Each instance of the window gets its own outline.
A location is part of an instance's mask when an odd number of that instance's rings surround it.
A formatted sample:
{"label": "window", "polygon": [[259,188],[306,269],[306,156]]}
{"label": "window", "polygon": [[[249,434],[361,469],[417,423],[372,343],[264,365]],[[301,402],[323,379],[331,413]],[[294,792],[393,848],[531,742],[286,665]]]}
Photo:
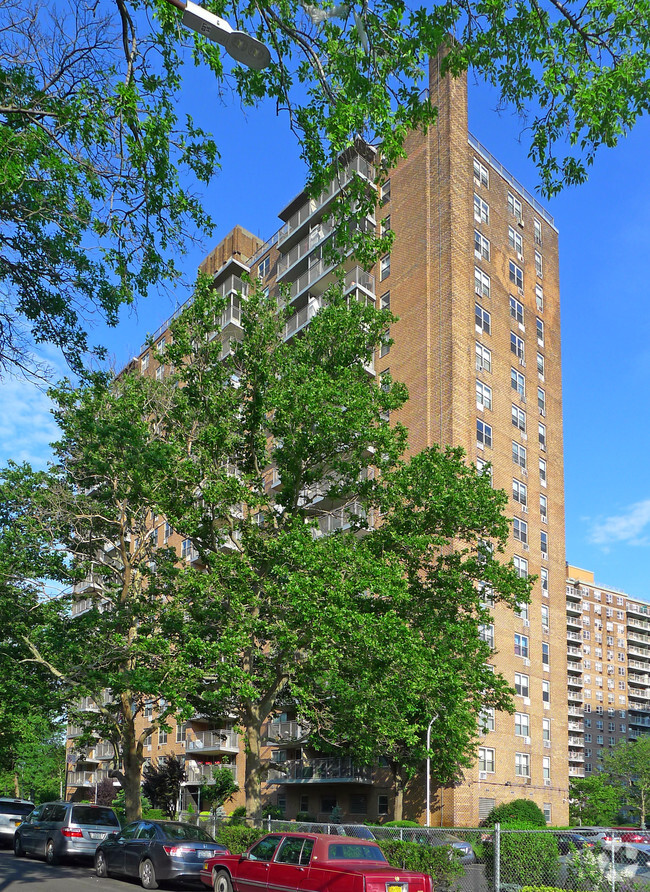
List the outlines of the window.
{"label": "window", "polygon": [[540,493],[540,517],[542,521],[546,523],[548,520],[548,501],[546,496]]}
{"label": "window", "polygon": [[491,487],[493,485],[492,480],[492,469],[489,463],[484,460],[480,458],[476,458],[476,465],[477,471],[480,476],[488,476]]}
{"label": "window", "polygon": [[511,388],[517,391],[522,398],[525,397],[525,378],[523,374],[515,369],[511,367]]}
{"label": "window", "polygon": [[476,367],[477,371],[491,372],[491,351],[479,342],[476,342]]}
{"label": "window", "polygon": [[540,346],[544,346],[544,323],[538,316],[536,319],[536,323],[537,341]]}
{"label": "window", "polygon": [[390,298],[390,290],[381,295],[380,300],[380,310],[390,310],[391,303]]}
{"label": "window", "polygon": [[528,578],[528,563],[527,559],[522,558],[516,555],[513,558],[514,568],[517,574],[521,578]]}
{"label": "window", "polygon": [[479,447],[492,448],[492,427],[481,420],[477,418],[477,444]]}
{"label": "window", "polygon": [[539,375],[543,378],[545,373],[545,359],[542,353],[537,352],[537,370]]}
{"label": "window", "polygon": [[490,242],[479,230],[475,230],[475,255],[479,260],[483,259],[489,262],[490,258]]}
{"label": "window", "polygon": [[527,486],[516,479],[513,479],[513,500],[523,506],[527,506]]}
{"label": "window", "polygon": [[543,530],[540,533],[540,547],[542,554],[542,559],[548,559],[548,533]]}
{"label": "window", "polygon": [[258,274],[259,278],[263,279],[267,277],[270,271],[270,255],[263,259],[260,263],[258,267]]}
{"label": "window", "polygon": [[475,266],[475,292],[480,296],[488,298],[490,297],[490,277],[479,268]]}
{"label": "window", "polygon": [[378,796],[378,815],[387,815],[389,802],[387,794],[382,794]]}
{"label": "window", "polygon": [[159,365],[157,369],[156,370],[155,376],[157,381],[162,381],[164,377],[165,367],[164,365]]}
{"label": "window", "polygon": [[187,560],[191,560],[192,554],[192,544],[190,539],[187,538],[182,541],[181,548],[181,557]]}
{"label": "window", "polygon": [[529,754],[521,753],[515,753],[515,776],[526,777],[530,777],[530,758]]}
{"label": "window", "polygon": [[543,276],[543,260],[542,256],[540,252],[536,250],[534,255],[536,275],[540,278],[544,277]]}
{"label": "window", "polygon": [[178,723],[176,726],[176,743],[180,743],[186,741],[186,723]]}
{"label": "window", "polygon": [[390,265],[391,259],[390,254],[386,254],[381,258],[380,263],[380,281],[385,280],[390,274]]}
{"label": "window", "polygon": [[521,635],[518,633],[514,633],[514,651],[515,655],[525,658],[529,658],[529,640],[527,636]]}
{"label": "window", "polygon": [[524,340],[513,332],[510,333],[510,342],[511,352],[515,354],[520,361],[523,362],[525,358],[525,347]]}
{"label": "window", "polygon": [[510,260],[509,263],[509,278],[512,283],[519,289],[523,289],[523,271],[514,261]]}
{"label": "window", "polygon": [[384,205],[390,201],[391,195],[391,182],[389,178],[380,186],[380,205]]}
{"label": "window", "polygon": [[508,241],[511,248],[519,255],[523,255],[523,246],[521,234],[514,227],[510,226],[508,228]]}
{"label": "window", "polygon": [[515,539],[525,544],[528,542],[528,535],[527,522],[523,521],[518,518],[513,518],[513,535]]}
{"label": "window", "polygon": [[513,462],[521,467],[521,468],[526,469],[526,463],[527,457],[526,452],[526,448],[520,444],[512,440],[512,454]]}
{"label": "window", "polygon": [[391,218],[389,213],[380,222],[380,235],[384,235],[391,230]]}
{"label": "window", "polygon": [[159,728],[158,733],[158,745],[163,746],[167,744],[167,732]]}
{"label": "window", "polygon": [[477,407],[482,407],[486,409],[492,409],[492,390],[489,386],[478,380],[476,382],[476,397]]}
{"label": "window", "polygon": [[477,303],[475,306],[475,325],[478,330],[490,334],[491,328],[491,323],[490,314]]}
{"label": "window", "polygon": [[544,307],[544,300],[543,289],[541,285],[537,284],[535,287],[536,305],[538,311],[543,313]]}
{"label": "window", "polygon": [[495,730],[495,708],[483,708],[479,714],[479,726],[481,729],[482,733],[486,734]]}
{"label": "window", "polygon": [[540,414],[544,416],[546,413],[546,400],[545,391],[542,387],[538,387],[537,396],[538,394],[538,406]]}
{"label": "window", "polygon": [[524,322],[524,311],[523,306],[517,299],[510,295],[510,313],[511,317],[517,321],[521,326]]}
{"label": "window", "polygon": [[495,773],[495,751],[493,748],[479,747],[478,766],[480,772]]}
{"label": "window", "polygon": [[390,351],[391,345],[390,328],[383,333],[381,340],[379,354],[381,358],[387,355]]}
{"label": "window", "polygon": [[527,698],[529,697],[529,676],[525,674],[515,673],[515,690],[517,695]]}
{"label": "window", "polygon": [[540,448],[544,451],[546,451],[546,427],[544,423],[539,422],[538,427],[538,437]]}
{"label": "window", "polygon": [[542,662],[543,666],[548,668],[550,664],[550,657],[549,644],[543,641],[542,646]]}
{"label": "window", "polygon": [[529,716],[530,715],[516,712],[515,715],[515,736],[528,737],[530,736],[530,723]]}
{"label": "window", "polygon": [[508,192],[507,201],[508,211],[514,216],[518,223],[521,223],[523,219],[522,212],[522,206],[521,201],[512,194],[513,193]]}
{"label": "window", "polygon": [[550,803],[543,803],[543,812],[545,820],[547,825],[550,825],[552,821],[552,807]]}
{"label": "window", "polygon": [[542,699],[544,703],[550,703],[550,681],[542,681]]}
{"label": "window", "polygon": [[542,760],[543,776],[544,780],[550,780],[550,776],[551,762],[550,757],[544,756]]}
{"label": "window", "polygon": [[479,627],[479,635],[480,639],[488,644],[492,648],[494,648],[494,624],[481,624]]}
{"label": "window", "polygon": [[165,524],[164,533],[164,540],[166,543],[172,534],[172,529],[169,523],[166,520]]}
{"label": "window", "polygon": [[141,360],[141,371],[146,371],[149,365],[150,360],[150,356],[149,352],[148,352],[143,355],[143,356]]}
{"label": "window", "polygon": [[482,186],[489,187],[489,175],[487,167],[475,157],[473,160],[473,166],[474,180],[477,186]]}
{"label": "window", "polygon": [[166,345],[164,336],[156,345],[156,349],[158,353],[162,353]]}
{"label": "window", "polygon": [[517,616],[522,619],[528,621],[529,617],[529,608],[528,604],[521,604],[517,610],[516,613]]}
{"label": "window", "polygon": [[534,221],[534,240],[535,244],[541,246],[542,244],[542,229],[541,222],[535,218]]}
{"label": "window", "polygon": [[546,465],[546,461],[540,458],[539,462],[540,484],[546,488],[547,480]]}
{"label": "window", "polygon": [[548,605],[543,604],[541,607],[541,614],[542,628],[544,632],[548,632],[550,627],[549,624],[550,620],[549,619],[550,613]]}
{"label": "window", "polygon": [[511,418],[513,426],[517,427],[524,434],[526,430],[526,415],[523,410],[513,404],[511,410]]}
{"label": "window", "polygon": [[478,222],[489,223],[489,205],[481,197],[474,193],[474,219]]}

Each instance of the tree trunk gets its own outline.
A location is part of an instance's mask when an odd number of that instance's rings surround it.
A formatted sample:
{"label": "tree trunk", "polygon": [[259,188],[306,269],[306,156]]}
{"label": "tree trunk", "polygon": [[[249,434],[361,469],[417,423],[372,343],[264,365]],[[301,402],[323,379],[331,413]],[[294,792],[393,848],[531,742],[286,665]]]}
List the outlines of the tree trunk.
{"label": "tree trunk", "polygon": [[395,789],[394,804],[394,811],[393,820],[403,820],[404,789],[405,787],[403,776],[399,770],[395,768],[394,771]]}
{"label": "tree trunk", "polygon": [[130,703],[129,705],[128,716],[124,715],[124,723],[122,731],[122,775],[120,779],[125,795],[126,822],[130,822],[142,819],[141,794],[142,764],[143,764],[142,745],[138,746],[136,738],[134,720],[130,713]]}
{"label": "tree trunk", "polygon": [[254,711],[247,716],[245,733],[246,751],[246,767],[245,790],[247,822],[252,826],[261,826],[262,818],[261,789],[261,721],[258,712]]}
{"label": "tree trunk", "polygon": [[19,779],[18,772],[15,771],[13,777],[14,790],[15,798],[21,798],[20,784]]}

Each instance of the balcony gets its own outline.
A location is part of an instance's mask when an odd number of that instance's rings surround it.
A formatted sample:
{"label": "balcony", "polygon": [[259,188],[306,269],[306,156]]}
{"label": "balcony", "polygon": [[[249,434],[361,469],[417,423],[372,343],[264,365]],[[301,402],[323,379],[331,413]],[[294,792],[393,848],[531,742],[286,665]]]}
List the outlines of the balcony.
{"label": "balcony", "polygon": [[217,769],[226,769],[231,772],[235,781],[237,780],[237,768],[236,764],[225,763],[215,764],[195,763],[190,765],[186,759],[185,766],[186,780],[183,784],[214,784],[213,772]]}
{"label": "balcony", "polygon": [[97,782],[96,777],[96,772],[86,771],[69,771],[67,775],[67,780],[68,786],[74,786],[76,787],[93,785]]}
{"label": "balcony", "polygon": [[302,259],[306,257],[336,229],[335,224],[333,220],[329,219],[324,221],[311,229],[306,237],[299,242],[289,251],[285,254],[279,257],[277,263],[277,280],[280,281],[285,274]]}
{"label": "balcony", "polygon": [[568,720],[568,729],[571,733],[571,731],[583,732],[584,728],[584,725],[582,721]]}
{"label": "balcony", "polygon": [[584,709],[580,707],[573,705],[568,706],[568,715],[579,718],[582,723],[582,718],[584,714]]}
{"label": "balcony", "polygon": [[650,660],[650,650],[647,650],[635,647],[630,646],[628,649],[628,654],[639,657],[644,660]]}
{"label": "balcony", "polygon": [[308,304],[299,310],[287,320],[283,330],[283,340],[287,341],[294,335],[308,325],[311,320],[323,306],[324,302],[322,298],[310,296]]}
{"label": "balcony", "polygon": [[[583,685],[583,681],[581,676],[567,676],[567,684],[570,689],[578,690],[582,689]],[[573,691],[569,690],[569,699],[575,699],[575,696],[572,696],[572,692]]]}
{"label": "balcony", "polygon": [[575,616],[571,614],[567,613],[567,626],[576,629],[581,629],[582,627],[581,620],[580,616]]}
{"label": "balcony", "polygon": [[567,600],[575,601],[579,603],[582,597],[579,586],[574,586],[567,584],[566,587],[566,596]]}
{"label": "balcony", "polygon": [[583,648],[569,645],[567,648],[567,656],[572,659],[577,659],[582,660],[582,649]]}
{"label": "balcony", "polygon": [[[572,683],[570,680],[569,683],[570,687],[568,691],[568,700],[571,701],[582,703],[584,698],[582,692],[578,690],[572,690],[571,687]],[[582,681],[576,682],[575,687],[582,687]]]}
{"label": "balcony", "polygon": [[367,522],[368,526],[372,527],[374,522],[374,513],[371,511],[367,517],[364,506],[356,501],[350,504],[327,513],[317,518],[317,528],[313,532],[315,537],[331,534],[335,532],[348,530],[352,527],[355,517],[357,518],[355,522]]}
{"label": "balcony", "polygon": [[575,767],[570,765],[568,772],[570,777],[584,777],[585,773],[584,768],[580,767]]}
{"label": "balcony", "polygon": [[568,740],[569,746],[575,747],[579,747],[584,748],[584,741],[582,737],[572,736],[574,735],[569,735]]}
{"label": "balcony", "polygon": [[320,784],[349,783],[372,784],[373,780],[373,771],[371,767],[363,767],[355,766],[349,758],[317,758],[309,760],[289,760],[284,763],[287,770],[269,769],[268,783],[289,784]]}
{"label": "balcony", "polygon": [[111,743],[101,742],[95,746],[94,751],[95,757],[99,760],[112,760],[114,757],[114,749]]}
{"label": "balcony", "polygon": [[569,750],[569,761],[573,762],[582,763],[584,762],[584,753],[576,750]]}
{"label": "balcony", "polygon": [[646,618],[650,616],[650,609],[646,606],[631,601],[627,601],[627,614],[636,614],[637,616],[646,617]]}
{"label": "balcony", "polygon": [[633,643],[635,642],[646,646],[650,645],[650,637],[645,631],[629,628],[627,634],[628,643]]}
{"label": "balcony", "polygon": [[216,729],[212,730],[194,732],[191,738],[189,730],[186,739],[186,752],[219,753],[235,753],[239,752],[239,738],[236,731],[224,729]]}
{"label": "balcony", "polygon": [[[628,685],[633,685],[638,686],[645,687],[650,684],[650,675],[644,674],[638,674],[630,672],[628,675]],[[646,668],[646,664],[640,664],[641,668]],[[631,666],[631,660],[630,663]]]}
{"label": "balcony", "polygon": [[571,601],[567,600],[566,607],[567,614],[575,615],[580,616],[582,611],[581,612],[581,607],[579,603],[575,603]]}
{"label": "balcony", "polygon": [[580,642],[582,641],[581,634],[579,633],[574,632],[570,631],[567,631],[567,639],[571,641]]}
{"label": "balcony", "polygon": [[280,745],[294,745],[304,741],[309,733],[309,728],[305,725],[295,721],[285,721],[281,722],[270,722],[265,725],[263,729],[263,736],[265,745],[279,746]]}

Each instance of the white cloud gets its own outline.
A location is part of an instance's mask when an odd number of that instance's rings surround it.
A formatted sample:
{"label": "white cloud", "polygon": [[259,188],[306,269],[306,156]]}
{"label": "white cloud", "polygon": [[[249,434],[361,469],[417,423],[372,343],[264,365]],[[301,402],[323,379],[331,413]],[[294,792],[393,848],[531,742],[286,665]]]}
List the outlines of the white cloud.
{"label": "white cloud", "polygon": [[594,523],[591,533],[591,542],[596,545],[609,546],[617,542],[624,542],[631,545],[642,546],[650,545],[650,498],[629,506],[623,513],[605,518]]}
{"label": "white cloud", "polygon": [[49,444],[58,437],[58,429],[50,412],[51,404],[44,389],[24,380],[10,379],[0,384],[0,465],[4,466],[10,459],[18,463],[26,461],[38,468],[43,468],[51,456]]}

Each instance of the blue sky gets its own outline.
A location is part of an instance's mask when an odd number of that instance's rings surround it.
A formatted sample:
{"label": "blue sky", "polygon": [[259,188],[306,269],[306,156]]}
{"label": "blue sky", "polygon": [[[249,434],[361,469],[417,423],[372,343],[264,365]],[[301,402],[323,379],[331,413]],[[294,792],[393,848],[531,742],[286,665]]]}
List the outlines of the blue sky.
{"label": "blue sky", "polygon": [[[650,601],[650,474],[646,451],[650,442],[650,314],[648,310],[650,229],[650,121],[644,121],[615,150],[602,150],[585,185],[569,189],[546,204],[560,230],[566,514],[566,551],[568,562],[594,571],[596,580]],[[202,125],[214,132],[221,152],[221,171],[204,197],[217,226],[212,242],[191,249],[183,263],[190,279],[203,255],[237,223],[266,239],[278,228],[277,212],[301,189],[305,172],[285,115],[277,116],[271,103],[255,111],[224,102],[204,76],[190,72],[185,79],[185,103]],[[47,445],[56,434],[45,395],[21,381],[9,381],[0,386],[0,461],[11,459],[43,465],[48,457]],[[470,84],[470,130],[532,192],[539,180],[530,162],[520,121],[508,112],[496,114],[494,95],[483,86]],[[182,290],[152,298],[125,314],[117,331],[96,330],[96,338],[107,345],[118,368],[139,350],[147,333],[154,330],[188,294]]]}

